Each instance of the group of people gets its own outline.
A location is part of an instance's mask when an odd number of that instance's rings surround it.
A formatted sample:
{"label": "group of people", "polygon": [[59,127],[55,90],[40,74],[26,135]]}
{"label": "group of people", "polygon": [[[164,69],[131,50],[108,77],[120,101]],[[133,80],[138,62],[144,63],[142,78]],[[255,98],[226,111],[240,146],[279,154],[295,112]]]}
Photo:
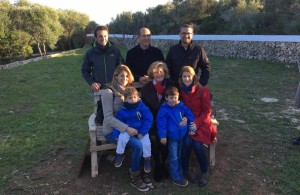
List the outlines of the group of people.
{"label": "group of people", "polygon": [[[147,191],[153,184],[150,176],[152,160],[154,165],[153,176],[154,181],[159,182],[165,178],[169,178],[175,184],[179,186],[187,186],[189,182],[194,183],[198,181],[200,188],[208,183],[208,162],[203,144],[209,144],[214,141],[217,133],[210,119],[211,111],[210,92],[206,85],[208,81],[211,67],[204,49],[192,41],[193,33],[193,26],[189,24],[183,24],[179,30],[180,42],[169,49],[165,60],[161,50],[151,45],[151,31],[145,27],[140,29],[138,37],[138,45],[127,51],[125,63],[118,48],[113,45],[108,39],[109,32],[107,26],[100,26],[95,29],[94,34],[96,41],[94,46],[86,53],[82,67],[82,75],[93,91],[104,89],[101,97],[104,115],[103,132],[107,141],[117,144],[115,163],[115,167],[120,167],[125,157],[124,152],[126,147],[131,148],[131,156],[130,173],[131,185],[141,191]],[[198,180],[190,168],[189,163],[191,150],[194,149],[201,171],[201,175]],[[142,87],[138,90],[132,86],[135,81],[139,82]],[[200,80],[197,76],[199,68],[201,71]]]}

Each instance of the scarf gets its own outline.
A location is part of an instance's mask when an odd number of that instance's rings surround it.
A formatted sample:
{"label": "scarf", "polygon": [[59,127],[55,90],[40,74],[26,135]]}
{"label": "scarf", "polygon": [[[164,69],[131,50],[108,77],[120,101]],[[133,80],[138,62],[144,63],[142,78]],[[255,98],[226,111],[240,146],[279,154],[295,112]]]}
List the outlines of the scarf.
{"label": "scarf", "polygon": [[133,103],[124,102],[123,107],[130,110],[133,109],[137,108],[140,104],[141,101],[137,101],[139,102]]}
{"label": "scarf", "polygon": [[191,92],[193,85],[192,84],[189,86],[187,86],[183,83],[181,87],[182,90],[187,94]]}
{"label": "scarf", "polygon": [[158,94],[158,95],[162,95],[163,94],[165,90],[164,86],[165,82],[165,80],[161,81],[163,82],[158,82],[155,84],[154,85],[155,89]]}

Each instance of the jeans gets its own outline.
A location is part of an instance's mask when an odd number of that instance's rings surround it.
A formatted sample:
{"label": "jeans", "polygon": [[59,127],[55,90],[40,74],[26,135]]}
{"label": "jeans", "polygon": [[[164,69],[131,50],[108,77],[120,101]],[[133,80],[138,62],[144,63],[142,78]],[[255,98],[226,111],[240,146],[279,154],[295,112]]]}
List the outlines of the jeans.
{"label": "jeans", "polygon": [[[143,149],[142,144],[139,138],[135,137],[131,137],[128,142],[127,145],[131,150],[131,172],[135,172],[140,171],[140,165],[142,154]],[[117,144],[116,140],[115,140],[112,132],[111,132],[104,137],[111,143]]]}
{"label": "jeans", "polygon": [[204,148],[203,143],[194,140],[188,135],[186,135],[183,140],[182,149],[182,168],[184,172],[187,172],[189,169],[189,164],[190,154],[193,147],[195,153],[200,167],[201,173],[207,173],[208,171],[208,164],[206,154]]}
{"label": "jeans", "polygon": [[174,181],[179,181],[184,179],[182,170],[181,159],[181,153],[182,141],[180,140],[172,140],[168,139],[167,144],[168,142],[168,148],[169,156],[168,160],[169,162],[169,166],[171,179]]}

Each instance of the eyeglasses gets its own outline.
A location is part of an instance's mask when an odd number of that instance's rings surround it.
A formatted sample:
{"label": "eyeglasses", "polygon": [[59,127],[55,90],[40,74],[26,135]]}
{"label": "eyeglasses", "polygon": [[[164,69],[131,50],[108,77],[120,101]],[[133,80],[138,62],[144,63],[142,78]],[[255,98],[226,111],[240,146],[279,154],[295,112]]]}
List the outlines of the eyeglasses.
{"label": "eyeglasses", "polygon": [[186,35],[192,35],[194,33],[186,32],[181,32],[180,34],[185,36]]}
{"label": "eyeglasses", "polygon": [[150,38],[151,36],[151,34],[147,34],[145,35],[141,35],[141,37],[145,38],[146,37]]}

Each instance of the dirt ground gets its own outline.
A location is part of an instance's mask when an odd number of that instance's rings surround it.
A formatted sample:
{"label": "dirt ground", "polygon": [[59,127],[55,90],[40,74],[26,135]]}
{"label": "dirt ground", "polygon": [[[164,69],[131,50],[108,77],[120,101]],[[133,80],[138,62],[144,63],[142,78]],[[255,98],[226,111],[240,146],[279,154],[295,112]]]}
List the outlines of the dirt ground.
{"label": "dirt ground", "polygon": [[[128,174],[129,160],[129,154],[121,168],[114,168],[111,156],[115,152],[113,151],[105,154],[101,157],[100,162],[99,175],[95,178],[90,177],[90,161],[88,155],[85,161],[79,178],[77,177],[79,172],[80,162],[71,162],[72,156],[64,147],[56,147],[50,149],[44,156],[44,158],[29,172],[15,177],[13,181],[5,190],[5,194],[52,194],[56,195],[63,194],[107,194],[111,195],[116,194],[138,194],[139,192],[130,186]],[[249,155],[249,149],[246,144],[240,144],[247,142],[247,137],[235,135],[239,137],[220,135],[218,139],[216,154],[216,165],[209,173],[209,183],[205,188],[200,188],[195,184],[190,184],[185,191],[194,194],[201,192],[202,189],[215,194],[242,194],[245,189],[252,194],[271,194],[266,186],[268,180],[259,175],[256,168],[264,164],[272,165],[274,163],[270,160],[259,160],[252,156],[248,158],[240,158]],[[183,189],[174,185],[167,180],[157,183],[154,182],[154,188],[145,194],[185,194]],[[194,154],[191,161],[195,171],[199,171]]]}

